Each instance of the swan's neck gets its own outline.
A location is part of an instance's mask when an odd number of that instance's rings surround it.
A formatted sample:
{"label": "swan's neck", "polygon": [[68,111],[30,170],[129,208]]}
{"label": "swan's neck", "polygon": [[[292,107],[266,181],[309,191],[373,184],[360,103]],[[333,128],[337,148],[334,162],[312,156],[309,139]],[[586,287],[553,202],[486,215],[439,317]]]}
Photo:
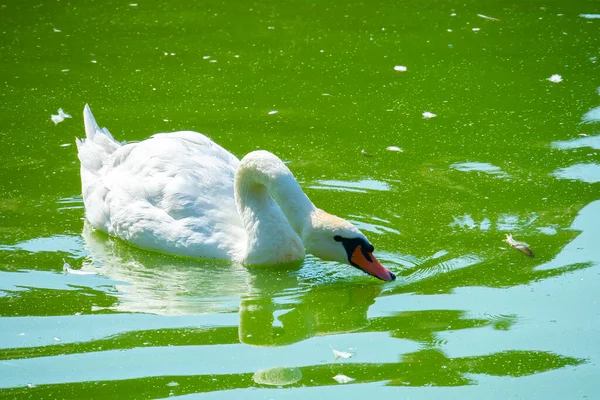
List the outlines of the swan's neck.
{"label": "swan's neck", "polygon": [[237,208],[244,225],[247,235],[246,247],[241,252],[241,261],[250,264],[276,264],[298,260],[304,258],[304,246],[300,237],[304,229],[310,222],[310,215],[316,208],[304,193],[290,171],[280,159],[267,151],[256,151],[249,154],[242,159],[235,176],[235,195]]}

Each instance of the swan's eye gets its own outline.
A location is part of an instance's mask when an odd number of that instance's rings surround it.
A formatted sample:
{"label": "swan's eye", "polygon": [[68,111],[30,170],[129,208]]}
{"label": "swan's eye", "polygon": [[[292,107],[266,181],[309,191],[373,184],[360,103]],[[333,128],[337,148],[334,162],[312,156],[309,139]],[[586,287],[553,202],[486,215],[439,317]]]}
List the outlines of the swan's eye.
{"label": "swan's eye", "polygon": [[343,238],[341,236],[337,235],[335,237],[334,235],[334,240],[337,242],[339,242],[343,240]]}

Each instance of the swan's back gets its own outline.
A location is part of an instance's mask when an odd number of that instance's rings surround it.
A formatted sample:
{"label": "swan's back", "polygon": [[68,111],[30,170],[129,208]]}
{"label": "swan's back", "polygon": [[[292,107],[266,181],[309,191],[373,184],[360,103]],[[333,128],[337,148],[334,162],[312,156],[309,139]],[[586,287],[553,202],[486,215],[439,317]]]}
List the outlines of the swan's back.
{"label": "swan's back", "polygon": [[245,242],[245,235],[234,201],[234,174],[240,162],[237,158],[202,134],[188,131],[158,134],[142,142],[126,144],[116,142],[106,129],[102,130],[96,124],[87,105],[84,112],[87,139],[77,141],[79,158],[81,162],[82,190],[87,219],[96,228],[143,248],[188,256],[227,259],[235,259],[241,250],[236,247]]}

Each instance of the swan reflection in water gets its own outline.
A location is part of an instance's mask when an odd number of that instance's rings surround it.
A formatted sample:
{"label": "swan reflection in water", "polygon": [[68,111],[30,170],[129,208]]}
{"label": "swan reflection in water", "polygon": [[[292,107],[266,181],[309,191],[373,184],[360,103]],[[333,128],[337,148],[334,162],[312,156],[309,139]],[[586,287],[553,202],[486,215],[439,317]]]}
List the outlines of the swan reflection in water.
{"label": "swan reflection in water", "polygon": [[255,267],[247,268],[239,264],[223,261],[185,259],[136,249],[95,230],[86,222],[84,226],[83,235],[89,255],[83,266],[87,271],[93,271],[122,283],[115,285],[118,291],[119,303],[109,309],[120,312],[138,312],[165,315],[191,315],[215,313],[239,313],[238,335],[241,343],[262,346],[274,346],[294,343],[314,336],[355,331],[365,328],[369,323],[366,312],[383,289],[377,281],[355,282],[340,278],[348,275],[347,269],[341,265],[338,272],[332,265],[323,266],[308,259],[303,263],[290,264],[283,268]]}
{"label": "swan reflection in water", "polygon": [[[148,332],[154,346],[196,346],[241,343],[254,346],[282,346],[303,341],[312,337],[352,332],[388,332],[391,338],[419,344],[419,348],[399,353],[397,361],[340,363],[333,361],[264,369],[233,374],[180,376],[176,378],[185,393],[208,392],[269,385],[326,386],[336,383],[330,377],[340,374],[352,377],[353,383],[384,382],[388,385],[411,386],[460,386],[477,384],[471,374],[520,377],[582,364],[585,360],[540,350],[505,350],[483,355],[452,357],[443,352],[440,332],[490,327],[503,331],[510,330],[517,316],[496,316],[474,317],[461,310],[418,310],[366,316],[369,308],[381,294],[382,287],[375,282],[354,282],[344,277],[347,273],[341,265],[337,276],[334,268],[309,261],[274,271],[267,268],[248,268],[232,263],[181,259],[140,251],[91,230],[86,226],[83,235],[91,258],[84,267],[123,282],[117,285],[119,301],[110,310],[125,312],[141,312],[166,315],[239,314],[239,322],[207,330],[199,330],[194,327]],[[158,387],[164,387],[175,378],[170,375],[111,382],[110,390],[115,390],[133,383],[150,380]],[[78,389],[83,393],[88,389],[88,383],[82,383]],[[89,343],[90,351],[94,351],[101,343]],[[73,347],[72,352],[81,352],[80,348]],[[288,380],[281,384],[282,377]]]}

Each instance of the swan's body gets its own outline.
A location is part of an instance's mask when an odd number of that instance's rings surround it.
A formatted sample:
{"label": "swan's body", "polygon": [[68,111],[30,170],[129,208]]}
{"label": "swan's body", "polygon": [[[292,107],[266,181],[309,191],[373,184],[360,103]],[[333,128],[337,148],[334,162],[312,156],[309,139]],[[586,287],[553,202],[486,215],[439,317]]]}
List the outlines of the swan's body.
{"label": "swan's body", "polygon": [[[323,258],[349,263],[352,253],[346,241],[358,240],[364,248],[372,247],[362,233],[348,222],[316,208],[303,192],[290,171],[280,159],[267,151],[254,151],[240,160],[202,134],[188,131],[157,134],[142,142],[126,144],[116,142],[106,129],[99,129],[87,105],[84,110],[86,140],[77,140],[78,154],[81,164],[82,190],[87,219],[95,228],[122,239],[138,247],[168,253],[201,258],[227,259],[248,264],[278,264],[303,259],[306,248],[314,254]],[[390,280],[393,275],[382,266],[374,272],[358,266],[381,279]]]}

